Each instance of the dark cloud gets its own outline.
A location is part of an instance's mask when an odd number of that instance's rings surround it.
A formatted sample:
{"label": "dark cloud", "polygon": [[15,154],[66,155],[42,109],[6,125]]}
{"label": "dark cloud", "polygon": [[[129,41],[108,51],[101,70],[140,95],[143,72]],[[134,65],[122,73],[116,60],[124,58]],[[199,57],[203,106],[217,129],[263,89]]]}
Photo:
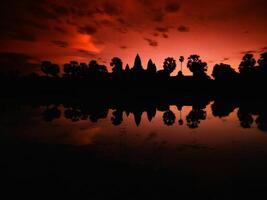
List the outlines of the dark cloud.
{"label": "dark cloud", "polygon": [[242,51],[239,53],[243,55],[246,54],[254,54],[259,52],[256,50],[248,50],[246,51]]}
{"label": "dark cloud", "polygon": [[78,22],[74,21],[76,20],[70,19],[66,19],[65,22],[69,25],[75,26],[79,26]]}
{"label": "dark cloud", "polygon": [[230,60],[230,58],[226,57],[222,59],[222,62]]}
{"label": "dark cloud", "polygon": [[[232,1],[228,0],[211,2],[207,0],[200,1],[196,0],[123,0],[42,0],[5,0],[1,2],[0,11],[0,37],[1,51],[5,51],[6,46],[11,51],[22,50],[31,53],[33,48],[40,52],[42,57],[47,57],[52,55],[69,56],[69,49],[59,49],[54,46],[67,47],[66,41],[72,44],[75,42],[79,43],[79,33],[93,35],[93,45],[89,45],[85,47],[78,47],[88,49],[89,52],[81,50],[79,56],[91,54],[90,49],[97,48],[102,56],[109,56],[113,54],[111,46],[117,45],[117,49],[126,49],[120,44],[128,44],[133,50],[138,47],[140,36],[142,40],[147,37],[145,42],[154,47],[158,46],[158,42],[166,43],[163,38],[171,37],[169,40],[177,41],[181,35],[171,33],[187,32],[192,31],[188,36],[198,36],[203,38],[203,44],[216,45],[209,43],[214,39],[201,36],[210,35],[215,38],[214,30],[221,30],[222,34],[228,34],[227,27],[232,30],[231,36],[237,39],[236,43],[231,43],[234,52],[239,54],[242,50],[242,44],[241,37],[248,37],[244,33],[249,32],[251,42],[247,48],[253,53],[265,52],[267,48],[254,48],[256,44],[261,44],[265,47],[264,38],[266,31],[265,21],[267,14],[266,10],[267,0],[254,0],[252,9],[250,0],[242,0]],[[166,53],[170,50],[164,44],[162,49],[158,49]],[[134,34],[136,37],[136,42],[132,40],[128,36]],[[223,43],[228,41],[228,37],[224,37],[221,42]],[[204,24],[207,28],[204,32],[200,29]],[[31,42],[26,45],[16,40]],[[190,38],[185,38],[186,42],[191,45]],[[223,48],[223,45],[218,45],[213,48]],[[200,22],[197,17],[204,20]],[[125,33],[124,38],[120,33]],[[77,49],[74,49],[76,54],[78,54]],[[218,59],[222,60],[221,54]],[[228,55],[230,55],[231,50],[229,50]],[[72,31],[76,28],[76,32]]]}
{"label": "dark cloud", "polygon": [[6,66],[0,70],[10,71],[17,70],[22,71],[26,73],[30,72],[35,71],[39,68],[39,64],[38,63],[40,62],[39,59],[35,58],[35,57],[20,53],[8,52],[1,52],[0,55],[0,66]]}
{"label": "dark cloud", "polygon": [[156,27],[155,30],[162,33],[167,33],[169,31],[169,27]]}
{"label": "dark cloud", "polygon": [[103,4],[103,7],[102,8],[105,13],[109,15],[117,15],[121,14],[122,11],[119,5],[114,3],[114,2],[109,1],[105,1]]}
{"label": "dark cloud", "polygon": [[159,6],[158,7],[154,0],[138,0],[139,3],[141,3],[143,9],[144,9],[143,13],[144,12],[149,16],[151,20],[156,22],[160,22],[164,21],[165,16],[166,14],[163,9],[164,6],[161,5]]}
{"label": "dark cloud", "polygon": [[78,32],[85,34],[91,35],[96,33],[97,32],[97,28],[91,25],[85,25],[87,26],[83,26],[78,28]]}
{"label": "dark cloud", "polygon": [[55,30],[59,32],[65,34],[63,33],[67,33],[65,32],[67,31],[62,28],[58,26],[54,27],[54,29]]}
{"label": "dark cloud", "polygon": [[170,28],[170,27],[159,26],[154,29],[158,32],[159,33],[155,33],[154,32],[154,36],[158,36],[160,34],[157,34],[160,33],[161,34],[163,38],[168,38],[169,37],[167,33],[169,32]]}
{"label": "dark cloud", "polygon": [[148,0],[138,0],[142,5],[145,10],[145,13],[153,20],[151,21],[159,22],[163,22],[167,16],[169,14],[173,14],[179,11],[181,6],[179,1],[175,0],[169,0],[161,1],[163,0],[158,1]]}
{"label": "dark cloud", "polygon": [[86,50],[82,49],[77,49],[77,52],[80,53],[84,54],[85,55],[90,57],[94,57],[95,55],[95,54]]}
{"label": "dark cloud", "polygon": [[180,10],[180,3],[175,0],[158,1],[148,0],[139,0],[139,1],[143,6],[146,11],[145,11],[150,17],[153,21],[158,22],[163,22],[166,17],[169,13],[175,13]]}
{"label": "dark cloud", "polygon": [[50,6],[54,12],[55,13],[57,13],[59,15],[66,15],[70,14],[70,12],[68,8],[66,7],[65,6],[52,4],[51,6],[50,4]]}
{"label": "dark cloud", "polygon": [[117,25],[124,27],[125,29],[132,28],[132,25],[130,21],[126,21],[126,20],[120,17],[116,19],[118,20],[116,21],[120,24]]}
{"label": "dark cloud", "polygon": [[28,11],[35,17],[44,19],[59,20],[60,15],[54,11],[47,8],[45,2],[44,4],[40,3],[43,1],[31,1],[30,6],[29,4]]}
{"label": "dark cloud", "polygon": [[11,38],[12,39],[26,41],[32,42],[37,40],[35,34],[36,30],[49,30],[49,29],[46,25],[40,24],[32,20],[25,19],[21,18],[18,18],[14,16],[15,17],[9,18],[0,18],[0,35],[1,39]]}
{"label": "dark cloud", "polygon": [[180,7],[180,3],[176,1],[171,1],[173,2],[167,2],[167,4],[165,6],[165,11],[171,13],[173,13],[179,11],[181,6]]}
{"label": "dark cloud", "polygon": [[35,42],[36,40],[36,36],[34,34],[22,31],[11,31],[13,32],[9,32],[7,35],[11,38],[17,40],[25,41],[30,42]]}
{"label": "dark cloud", "polygon": [[102,20],[95,20],[95,24],[98,26],[102,26],[107,27],[107,26],[111,27],[113,24],[113,22],[109,20],[105,19],[100,19]]}
{"label": "dark cloud", "polygon": [[160,9],[153,10],[155,9],[151,10],[152,15],[151,13],[152,19],[152,20],[156,22],[160,22],[164,21],[165,15],[165,13]]}
{"label": "dark cloud", "polygon": [[128,47],[123,45],[119,47],[121,48],[119,49],[127,49]]}
{"label": "dark cloud", "polygon": [[148,43],[150,46],[154,47],[158,46],[158,42],[152,39],[148,38],[144,38]]}
{"label": "dark cloud", "polygon": [[162,34],[163,38],[168,38],[169,37],[168,34],[164,33]]}
{"label": "dark cloud", "polygon": [[118,18],[117,20],[120,24],[125,25],[128,23],[125,21],[126,20],[122,18]]}
{"label": "dark cloud", "polygon": [[186,26],[182,25],[180,26],[176,29],[180,32],[189,32],[190,30],[190,28]]}
{"label": "dark cloud", "polygon": [[148,6],[149,6],[153,5],[153,1],[155,0],[138,0],[140,3],[147,7]]}
{"label": "dark cloud", "polygon": [[128,31],[129,30],[125,27],[118,27],[115,29],[121,33],[126,34]]}
{"label": "dark cloud", "polygon": [[255,50],[242,51],[239,53],[243,55],[246,54],[259,54],[267,51],[267,46],[263,46],[265,47],[262,47],[256,50],[254,49]]}
{"label": "dark cloud", "polygon": [[48,30],[50,28],[47,25],[39,23],[33,20],[25,19],[18,19],[20,20],[16,20],[16,27],[20,26],[21,27],[33,28],[41,30],[45,30],[44,29]]}
{"label": "dark cloud", "polygon": [[68,42],[64,41],[56,40],[54,41],[52,41],[52,43],[59,47],[63,48],[67,48],[69,46]]}

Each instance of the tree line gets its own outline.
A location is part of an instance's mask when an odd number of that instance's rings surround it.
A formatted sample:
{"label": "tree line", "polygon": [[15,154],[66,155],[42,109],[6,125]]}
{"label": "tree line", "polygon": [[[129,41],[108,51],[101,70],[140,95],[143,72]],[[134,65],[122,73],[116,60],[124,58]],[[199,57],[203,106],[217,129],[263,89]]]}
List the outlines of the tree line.
{"label": "tree line", "polygon": [[[172,126],[176,124],[181,126],[186,125],[188,128],[193,129],[199,128],[201,122],[206,120],[207,118],[206,106],[211,102],[207,101],[208,102],[196,103],[192,105],[191,111],[184,117],[183,104],[177,104],[178,116],[170,109],[169,105],[166,105],[160,109],[154,105],[145,105],[137,107],[131,107],[117,106],[112,108],[112,113],[110,120],[113,125],[118,126],[122,124],[125,116],[127,117],[131,114],[133,115],[135,123],[138,127],[141,123],[143,114],[146,113],[148,121],[150,122],[155,118],[158,111],[163,112],[162,117],[163,123],[168,126]],[[231,102],[216,100],[212,103],[211,108],[213,117],[223,118],[229,116],[236,109],[238,109],[237,113],[237,117],[240,123],[240,127],[247,129],[252,128],[255,123],[258,129],[265,132],[267,131],[267,114],[266,105],[261,103],[257,104],[235,102]],[[86,104],[70,104],[64,105],[64,109],[60,109],[55,103],[51,105],[46,105],[41,113],[43,120],[47,122],[51,122],[54,120],[59,119],[62,115],[67,119],[74,122],[89,120],[96,124],[99,120],[108,118],[109,108],[108,106],[101,106]],[[255,119],[252,117],[255,116]]]}
{"label": "tree line", "polygon": [[[141,57],[137,54],[132,68],[127,64],[124,68],[122,60],[117,56],[111,59],[110,65],[112,69],[112,73],[108,73],[107,66],[99,64],[96,60],[92,60],[88,63],[79,63],[76,61],[72,61],[68,63],[64,64],[63,69],[62,78],[79,79],[84,79],[89,78],[92,76],[103,76],[112,75],[113,77],[134,76],[151,76],[170,77],[171,73],[176,69],[177,65],[175,58],[171,57],[166,58],[163,63],[163,69],[158,71],[154,62],[149,58],[146,69],[142,66]],[[246,78],[256,76],[261,76],[267,73],[267,52],[265,52],[260,55],[260,58],[256,61],[253,54],[245,54],[242,59],[238,68],[238,72],[233,69],[230,65],[222,63],[214,65],[211,76],[216,80],[222,80],[233,79],[240,76]],[[211,79],[207,74],[208,66],[206,62],[202,61],[199,55],[194,54],[188,57],[186,66],[192,74],[193,78]],[[60,66],[50,61],[43,61],[41,64],[41,70],[47,77],[58,78],[61,76]],[[176,77],[183,77],[183,65],[185,58],[181,55],[178,59],[180,63],[180,69]]]}

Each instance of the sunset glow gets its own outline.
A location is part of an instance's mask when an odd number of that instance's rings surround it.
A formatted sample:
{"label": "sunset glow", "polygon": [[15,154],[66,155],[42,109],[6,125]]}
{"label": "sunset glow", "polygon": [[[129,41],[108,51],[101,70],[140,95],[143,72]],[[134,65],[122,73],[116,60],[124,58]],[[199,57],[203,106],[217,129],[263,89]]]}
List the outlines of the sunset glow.
{"label": "sunset glow", "polygon": [[[32,58],[22,65],[25,67],[18,67],[21,72],[37,71],[31,67],[32,62],[38,63],[42,60],[50,60],[61,65],[71,60],[88,63],[92,59],[96,59],[110,69],[109,63],[112,57],[118,56],[123,60],[124,64],[128,63],[132,65],[136,53],[140,54],[145,68],[149,58],[153,59],[158,69],[162,68],[163,60],[170,55],[177,60],[180,55],[187,57],[194,53],[198,54],[209,64],[208,73],[210,74],[214,65],[223,62],[231,65],[237,69],[243,54],[248,51],[255,54],[255,56],[267,49],[266,8],[266,1],[262,0],[251,1],[247,0],[232,1],[228,0],[204,1],[194,0],[161,0],[157,1],[147,0],[132,0],[126,1],[118,0],[108,1],[104,0],[96,1],[79,0],[74,2],[69,0],[52,1],[48,0],[39,1],[27,0],[20,1],[6,1],[1,8],[1,45],[0,50],[1,54],[7,53]],[[185,70],[185,74],[190,74],[189,70]],[[13,10],[12,15],[9,10]]]}

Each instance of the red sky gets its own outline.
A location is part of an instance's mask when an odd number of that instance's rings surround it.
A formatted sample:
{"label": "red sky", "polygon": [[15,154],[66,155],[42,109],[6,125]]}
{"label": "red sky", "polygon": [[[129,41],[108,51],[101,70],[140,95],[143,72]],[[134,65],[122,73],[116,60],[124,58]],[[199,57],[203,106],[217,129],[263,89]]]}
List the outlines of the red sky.
{"label": "red sky", "polygon": [[[117,56],[123,59],[124,64],[128,63],[132,65],[137,52],[141,56],[145,68],[148,58],[152,58],[160,70],[164,59],[169,56],[173,57],[177,60],[180,55],[187,57],[191,54],[195,53],[200,55],[204,61],[208,62],[210,75],[214,64],[222,62],[231,64],[236,70],[244,52],[254,53],[257,59],[259,53],[267,50],[267,14],[266,10],[267,0],[201,0],[89,0],[19,0],[1,0],[0,15],[0,66],[3,70],[9,68],[19,68],[22,72],[37,71],[38,67],[35,63],[45,60],[50,60],[59,64],[65,63],[71,60],[75,60],[88,63],[92,58],[109,67],[109,63],[112,57]],[[184,73],[189,74],[188,69]]]}

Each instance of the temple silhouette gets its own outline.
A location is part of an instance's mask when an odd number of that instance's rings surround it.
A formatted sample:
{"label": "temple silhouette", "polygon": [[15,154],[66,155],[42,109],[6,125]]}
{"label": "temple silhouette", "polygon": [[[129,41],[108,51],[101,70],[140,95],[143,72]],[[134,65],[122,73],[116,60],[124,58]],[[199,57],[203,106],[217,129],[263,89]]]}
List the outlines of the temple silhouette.
{"label": "temple silhouette", "polygon": [[110,65],[113,71],[108,73],[107,66],[99,64],[96,60],[92,60],[88,63],[79,63],[76,61],[64,64],[62,71],[60,66],[50,61],[43,61],[40,66],[40,69],[44,75],[40,75],[36,73],[22,76],[18,73],[1,73],[1,89],[2,93],[12,95],[17,94],[22,95],[26,94],[30,95],[41,94],[59,94],[66,95],[71,94],[88,95],[93,97],[98,96],[104,96],[108,97],[115,96],[140,96],[163,97],[174,96],[189,93],[199,95],[212,95],[216,96],[235,95],[263,95],[262,86],[267,83],[267,52],[261,54],[257,62],[253,54],[245,54],[240,63],[238,73],[230,65],[222,63],[214,65],[211,77],[207,74],[208,64],[201,60],[200,56],[195,54],[188,57],[186,66],[193,75],[185,76],[183,73],[183,64],[186,60],[182,55],[178,59],[180,63],[180,69],[176,76],[170,76],[177,67],[177,63],[175,59],[171,57],[167,57],[163,63],[162,70],[158,70],[154,62],[150,58],[145,69],[141,61],[141,57],[137,54],[132,68],[127,63],[124,67],[122,60],[118,57],[112,58]]}
{"label": "temple silhouette", "polygon": [[[214,66],[211,78],[207,73],[207,63],[201,60],[198,55],[191,55],[187,60],[186,66],[184,57],[179,56],[180,67],[174,58],[169,57],[164,60],[162,70],[158,70],[154,62],[150,58],[145,69],[141,61],[141,57],[137,55],[133,66],[123,64],[121,58],[115,57],[110,61],[112,72],[108,72],[107,67],[93,60],[88,63],[79,63],[75,61],[64,64],[63,69],[58,65],[49,61],[42,62],[40,66],[42,74],[33,73],[29,75],[21,75],[17,72],[0,74],[1,116],[4,133],[1,139],[3,175],[7,175],[6,182],[12,189],[10,193],[14,192],[14,177],[18,175],[16,188],[20,192],[33,191],[41,195],[40,188],[46,188],[52,185],[53,191],[74,191],[78,194],[88,187],[88,198],[97,191],[101,194],[106,193],[98,183],[108,182],[108,195],[118,190],[121,185],[127,192],[127,181],[136,184],[144,183],[142,187],[137,187],[145,190],[150,189],[147,193],[149,198],[156,191],[164,191],[163,200],[170,191],[170,187],[186,188],[185,196],[188,200],[188,194],[195,195],[194,199],[200,198],[192,187],[198,180],[190,174],[195,174],[203,162],[205,170],[201,174],[200,179],[206,180],[207,171],[211,171],[211,180],[219,173],[213,169],[215,161],[222,159],[222,171],[229,173],[229,177],[234,177],[235,183],[227,179],[222,183],[220,179],[216,185],[213,181],[206,187],[209,195],[212,187],[226,189],[230,184],[229,191],[233,191],[233,185],[241,191],[247,190],[244,175],[251,175],[254,184],[256,174],[265,186],[266,168],[266,152],[256,142],[263,139],[267,130],[267,109],[264,89],[267,81],[267,53],[263,53],[257,63],[252,54],[246,54],[241,61],[238,73],[229,65],[221,63]],[[163,135],[168,133],[168,127],[174,126],[177,130],[175,134],[180,134],[179,127],[195,130],[199,128],[206,131],[204,122],[211,117],[223,118],[234,114],[242,130],[252,128],[250,132],[256,136],[257,140],[245,134],[246,143],[234,143],[233,137],[227,138],[226,153],[222,152],[218,144],[219,151],[215,151],[217,146],[206,147],[196,142],[181,144],[170,150],[164,147],[165,141],[155,143],[143,142],[127,154],[127,142],[121,142],[122,136],[115,137],[120,145],[120,155],[110,149],[115,140],[97,145],[73,146],[54,144],[44,144],[40,141],[26,141],[18,135],[13,136],[5,126],[13,126],[23,132],[28,131],[36,123],[36,119],[45,121],[45,126],[51,126],[49,134],[54,135],[53,131],[57,131],[57,123],[63,118],[69,122],[74,122],[79,130],[79,121],[97,123],[104,119],[118,128],[118,132],[123,131],[123,123],[128,122],[129,115],[137,127],[143,128],[143,120],[151,122],[156,120],[160,111],[160,123],[164,128]],[[141,162],[134,165],[131,158],[139,157],[139,149],[146,151],[151,143],[153,151],[148,151],[145,162]],[[164,166],[155,168],[155,162],[160,166],[164,158],[178,162],[176,166],[171,164],[170,170]],[[183,71],[184,66],[191,71],[193,75],[185,76]],[[170,76],[177,67],[181,68],[176,76]],[[23,131],[21,127],[16,125],[24,123],[29,128]],[[108,157],[101,152],[110,152],[114,157]],[[31,118],[30,114],[34,120],[23,120],[22,117]],[[207,109],[207,105],[211,105],[211,115]],[[236,166],[236,170],[233,174],[232,166]],[[16,115],[20,112],[26,111],[23,115]],[[247,148],[256,150],[250,153]],[[191,159],[196,162],[184,162]],[[162,183],[155,187],[156,182]],[[258,132],[263,132],[258,138]],[[17,121],[12,124],[13,118]],[[43,129],[42,124],[38,130]],[[34,113],[29,107],[34,108]],[[251,138],[251,143],[246,142]],[[44,175],[39,177],[39,172]],[[65,127],[64,123],[59,127]],[[226,169],[225,163],[229,164]]]}
{"label": "temple silhouette", "polygon": [[[46,98],[39,96],[41,97],[29,98],[25,97],[10,101],[10,99],[3,99],[0,101],[2,106],[2,118],[11,111],[7,109],[13,108],[13,113],[19,112],[21,108],[29,106],[39,110],[41,119],[46,122],[49,123],[59,119],[63,117],[69,121],[75,123],[80,121],[96,123],[104,119],[106,119],[115,126],[121,126],[128,116],[133,116],[133,121],[137,127],[142,125],[142,121],[153,122],[153,121],[159,111],[161,116],[162,125],[169,126],[184,126],[190,129],[196,129],[200,127],[203,121],[207,120],[207,106],[211,105],[212,116],[218,118],[224,118],[234,113],[240,124],[240,128],[248,129],[256,127],[263,132],[267,132],[267,107],[264,99],[227,99],[219,98],[197,97],[187,98],[189,97],[181,97],[169,99],[163,99],[159,100],[155,99],[145,99],[138,101],[132,101],[123,99],[112,101],[110,99],[94,100],[89,98],[79,99],[74,97],[70,98],[54,96],[50,96]],[[185,107],[189,108],[189,112],[185,111]],[[4,109],[6,106],[7,110]]]}
{"label": "temple silhouette", "polygon": [[[107,118],[110,108],[113,112],[110,120],[113,125],[117,126],[122,124],[125,116],[133,115],[135,123],[139,127],[146,112],[148,121],[152,121],[158,111],[163,112],[162,122],[167,126],[171,126],[177,124],[181,126],[185,125],[190,129],[198,128],[207,115],[205,110],[206,106],[212,102],[212,112],[214,117],[225,117],[238,108],[237,116],[240,122],[240,126],[244,128],[250,128],[255,122],[260,130],[266,131],[267,108],[262,102],[266,100],[265,93],[263,89],[267,82],[267,52],[262,54],[257,62],[252,54],[245,54],[239,66],[239,72],[235,71],[231,66],[223,63],[214,65],[212,77],[207,75],[207,63],[201,60],[199,55],[192,55],[188,57],[186,66],[193,74],[187,77],[183,73],[183,64],[185,60],[183,56],[179,56],[180,69],[176,76],[170,76],[177,66],[175,58],[168,57],[163,61],[163,70],[158,70],[154,62],[150,58],[145,69],[142,64],[141,57],[137,54],[132,68],[128,64],[124,67],[122,60],[118,57],[112,58],[110,65],[113,71],[109,73],[106,66],[100,64],[95,60],[90,61],[89,64],[74,61],[64,64],[62,75],[59,66],[47,60],[41,63],[40,68],[44,75],[33,74],[26,76],[21,76],[17,74],[1,75],[1,97],[15,99],[20,104],[29,103],[36,106],[45,105],[46,109],[42,112],[43,120],[49,122],[63,115],[66,119],[76,122],[82,120],[89,120],[93,122]],[[189,106],[193,107],[188,116],[183,115],[183,106]],[[175,105],[180,113],[178,117],[169,109],[170,105]],[[247,103],[258,99],[260,103]],[[63,105],[64,110],[59,110],[58,105]],[[252,115],[257,116],[255,121]]]}

